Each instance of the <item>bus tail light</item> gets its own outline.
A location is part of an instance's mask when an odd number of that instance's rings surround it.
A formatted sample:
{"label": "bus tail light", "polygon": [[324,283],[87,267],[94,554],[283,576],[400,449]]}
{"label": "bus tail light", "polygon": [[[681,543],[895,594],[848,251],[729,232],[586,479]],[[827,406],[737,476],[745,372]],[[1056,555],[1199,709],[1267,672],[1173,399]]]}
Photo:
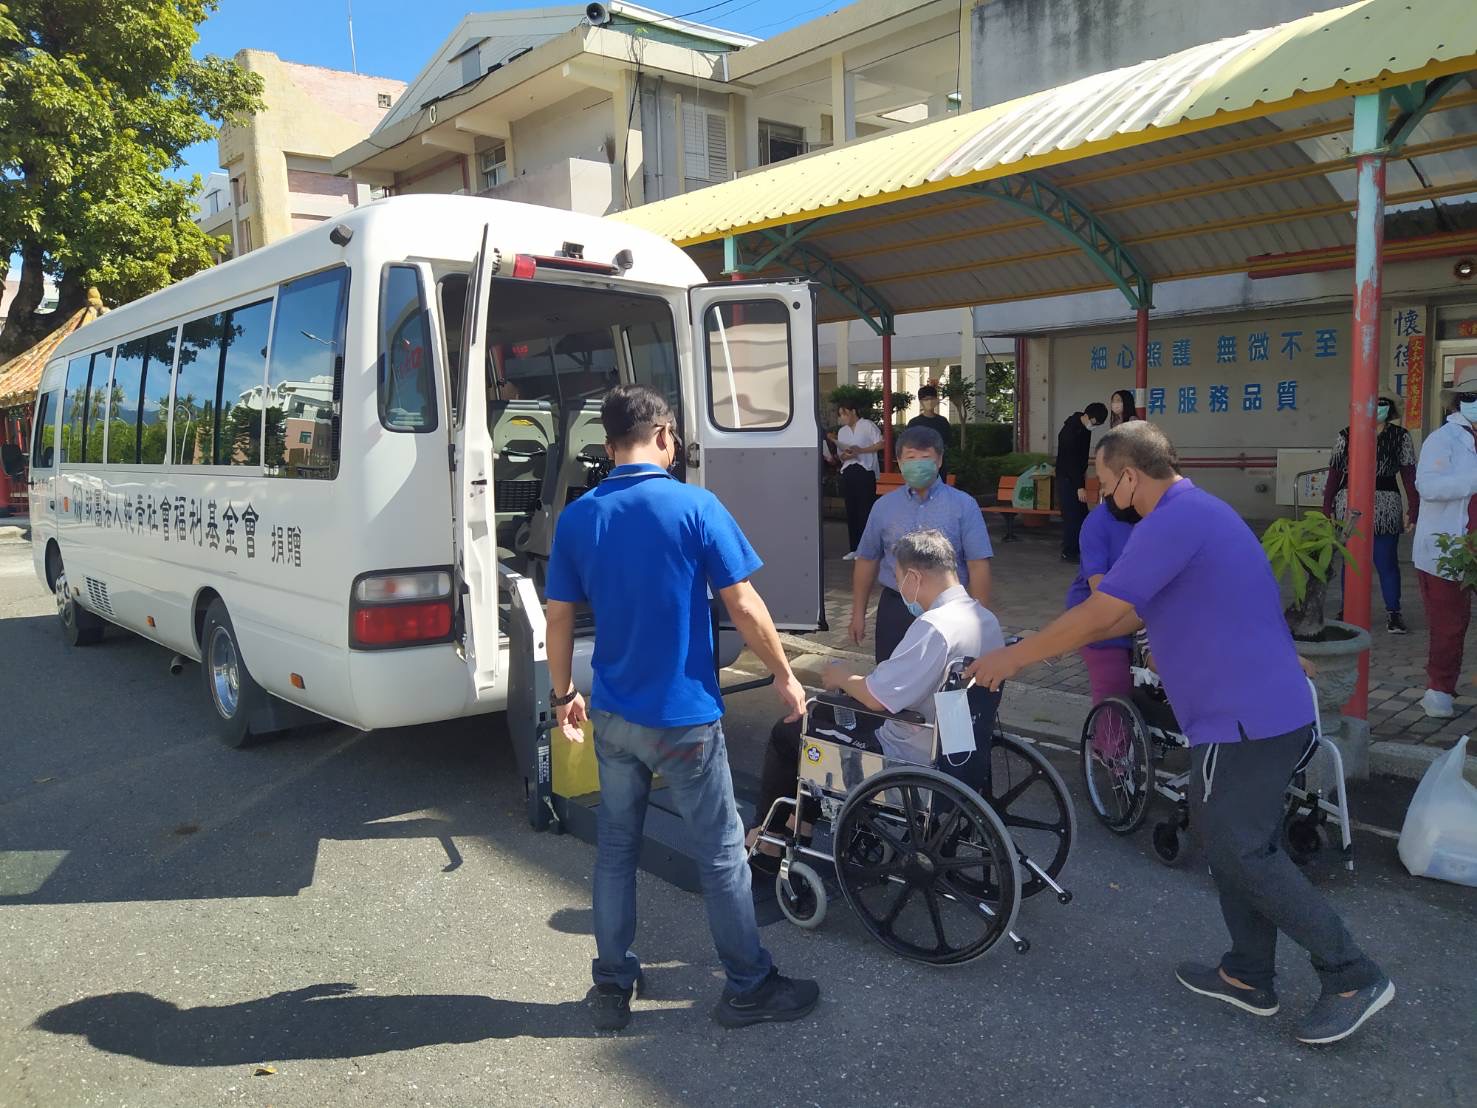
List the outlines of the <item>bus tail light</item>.
{"label": "bus tail light", "polygon": [[368,574],[357,579],[352,587],[350,609],[350,646],[354,649],[377,649],[449,641],[453,635],[452,576],[449,567],[419,570]]}
{"label": "bus tail light", "polygon": [[[607,276],[617,276],[630,266],[587,260],[581,257],[534,255],[515,255],[512,277],[522,279],[532,279],[540,268]],[[622,251],[623,255],[629,256],[629,251]],[[618,261],[626,260],[618,255]]]}

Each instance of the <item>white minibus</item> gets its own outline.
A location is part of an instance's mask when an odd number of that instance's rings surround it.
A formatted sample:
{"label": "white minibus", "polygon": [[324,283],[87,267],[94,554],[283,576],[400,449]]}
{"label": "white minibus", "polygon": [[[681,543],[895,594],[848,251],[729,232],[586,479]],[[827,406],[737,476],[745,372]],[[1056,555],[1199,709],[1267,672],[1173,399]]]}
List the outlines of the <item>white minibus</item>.
{"label": "white minibus", "polygon": [[[55,596],[62,633],[76,646],[97,642],[108,624],[135,632],[200,665],[220,737],[235,746],[313,714],[365,729],[416,724],[507,707],[510,575],[539,584],[559,511],[606,473],[599,399],[618,382],[643,382],[666,395],[685,430],[678,476],[713,490],[735,515],[766,563],[755,580],[781,627],[811,631],[823,622],[813,288],[804,282],[704,284],[700,269],[673,244],[617,221],[468,196],[411,196],[374,202],[105,314],[65,339],[43,372],[35,412],[29,491],[35,570]],[[592,626],[577,644],[577,679],[587,688]],[[629,566],[633,590],[649,567]]]}

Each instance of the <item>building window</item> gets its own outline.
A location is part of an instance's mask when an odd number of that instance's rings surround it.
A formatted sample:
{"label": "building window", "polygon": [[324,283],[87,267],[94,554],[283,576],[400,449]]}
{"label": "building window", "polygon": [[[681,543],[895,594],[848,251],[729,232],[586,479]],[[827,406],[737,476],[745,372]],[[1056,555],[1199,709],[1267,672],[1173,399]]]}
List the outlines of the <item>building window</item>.
{"label": "building window", "polygon": [[505,183],[508,178],[506,143],[499,142],[479,154],[479,174],[480,188],[484,191]]}
{"label": "building window", "polygon": [[730,176],[727,117],[725,113],[683,104],[684,176],[689,189],[728,180]]}
{"label": "building window", "polygon": [[298,441],[300,445],[310,445],[313,441],[313,432],[308,430],[303,430],[299,432]]}
{"label": "building window", "polygon": [[760,120],[758,131],[760,164],[771,164],[802,155],[807,151],[803,128],[794,125]]}
{"label": "building window", "polygon": [[392,96],[387,93],[377,93],[377,104],[379,108],[387,109],[391,107],[392,103]]}

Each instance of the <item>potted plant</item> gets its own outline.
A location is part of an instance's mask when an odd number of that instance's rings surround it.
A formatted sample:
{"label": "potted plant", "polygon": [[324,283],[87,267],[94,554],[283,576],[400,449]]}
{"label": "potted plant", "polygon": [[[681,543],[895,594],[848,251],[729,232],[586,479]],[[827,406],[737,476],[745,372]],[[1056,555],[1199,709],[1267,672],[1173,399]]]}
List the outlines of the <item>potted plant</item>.
{"label": "potted plant", "polygon": [[1439,534],[1434,538],[1440,555],[1437,565],[1438,572],[1443,577],[1461,583],[1465,588],[1477,590],[1477,532],[1460,534]]}
{"label": "potted plant", "polygon": [[1345,622],[1325,619],[1326,591],[1337,567],[1353,564],[1346,543],[1354,528],[1354,519],[1340,523],[1316,511],[1308,511],[1300,518],[1282,518],[1271,523],[1260,540],[1275,576],[1281,581],[1290,580],[1294,599],[1285,614],[1300,656],[1312,663],[1324,734],[1334,736],[1341,730],[1340,710],[1354,692],[1357,681],[1359,655],[1370,647],[1369,631]]}

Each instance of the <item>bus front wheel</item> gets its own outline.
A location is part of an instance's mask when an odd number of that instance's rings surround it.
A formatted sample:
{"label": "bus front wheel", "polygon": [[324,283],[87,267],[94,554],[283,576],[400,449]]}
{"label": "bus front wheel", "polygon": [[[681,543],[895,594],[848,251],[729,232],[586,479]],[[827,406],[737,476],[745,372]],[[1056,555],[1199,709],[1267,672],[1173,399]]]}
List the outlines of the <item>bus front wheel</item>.
{"label": "bus front wheel", "polygon": [[74,647],[92,645],[101,641],[104,631],[104,621],[96,615],[83,609],[77,602],[66,574],[60,555],[52,551],[50,572],[59,621],[66,643]]}
{"label": "bus front wheel", "polygon": [[246,746],[255,738],[250,722],[265,704],[267,695],[252,677],[247,669],[224,603],[218,598],[210,603],[204,619],[202,638],[202,671],[206,693],[212,708],[218,737],[228,746],[236,749]]}

